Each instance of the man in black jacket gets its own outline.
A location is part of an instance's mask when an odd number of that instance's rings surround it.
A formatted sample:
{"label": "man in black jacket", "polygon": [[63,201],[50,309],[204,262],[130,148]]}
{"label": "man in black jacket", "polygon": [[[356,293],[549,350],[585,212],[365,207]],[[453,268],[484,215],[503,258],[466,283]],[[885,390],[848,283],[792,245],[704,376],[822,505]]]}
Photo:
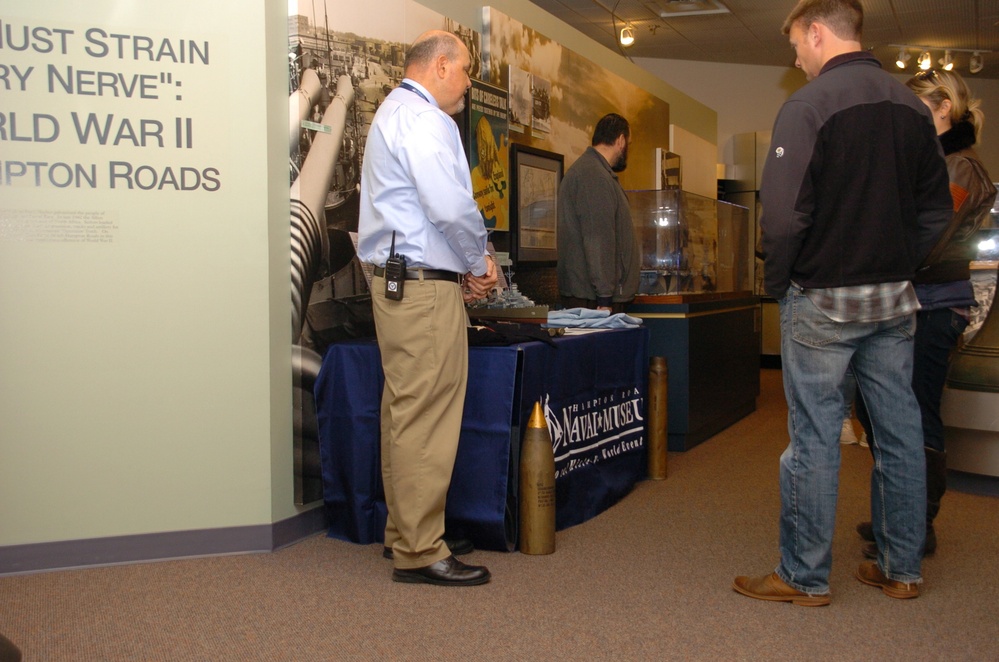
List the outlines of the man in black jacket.
{"label": "man in black jacket", "polygon": [[751,597],[817,607],[829,603],[829,579],[838,479],[844,376],[851,366],[873,421],[872,519],[882,558],[859,566],[856,578],[897,599],[919,596],[921,551],[925,530],[925,469],[919,411],[911,386],[915,310],[920,308],[910,280],[951,216],[947,171],[928,109],[903,85],[881,70],[878,61],[860,48],[863,10],[859,0],[801,0],[783,24],[799,66],[811,82],[785,102],[776,120],[761,187],[763,245],[766,292],[780,301],[783,377],[788,405],[790,444],[781,456],[780,562],[772,575],[736,578],[733,589]]}

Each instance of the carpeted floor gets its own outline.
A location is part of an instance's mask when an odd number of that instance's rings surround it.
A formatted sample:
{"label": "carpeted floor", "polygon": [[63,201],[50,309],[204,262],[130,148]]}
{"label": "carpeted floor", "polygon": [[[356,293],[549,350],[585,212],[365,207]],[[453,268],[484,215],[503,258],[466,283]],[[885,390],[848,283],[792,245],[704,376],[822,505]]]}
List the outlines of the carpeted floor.
{"label": "carpeted floor", "polygon": [[994,586],[999,569],[999,498],[948,491],[938,523],[940,550],[924,562],[924,593],[918,600],[896,601],[852,578],[862,557],[854,523],[867,518],[870,453],[859,446],[844,446],[832,577],[833,605],[815,609],[750,600],[730,590],[734,575],[768,573],[777,562],[778,456],[786,444],[786,414],[778,370],[763,370],[758,411],[689,452],[670,454],[668,480],[640,483],[630,496],[597,518],[557,534],[557,552],[544,557],[476,551],[465,560],[490,566],[494,581],[481,587],[456,589],[391,583],[391,563],[381,558],[379,546],[361,546],[317,536],[273,554],[214,557],[0,578],[0,631],[20,647],[26,661],[97,660],[583,660],[999,660],[999,617]]}

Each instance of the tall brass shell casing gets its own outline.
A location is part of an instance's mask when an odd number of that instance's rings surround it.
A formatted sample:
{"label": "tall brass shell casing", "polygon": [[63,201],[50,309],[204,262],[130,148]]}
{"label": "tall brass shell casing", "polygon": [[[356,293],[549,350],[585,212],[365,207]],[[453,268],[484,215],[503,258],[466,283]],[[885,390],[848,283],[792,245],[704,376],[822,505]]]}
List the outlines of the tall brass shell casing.
{"label": "tall brass shell casing", "polygon": [[666,358],[662,356],[653,356],[650,360],[648,394],[647,430],[648,456],[648,477],[653,480],[663,480],[667,478],[668,405],[668,368]]}
{"label": "tall brass shell casing", "polygon": [[555,550],[555,471],[553,446],[540,402],[536,402],[526,428],[520,452],[519,515],[519,548],[523,554],[552,554]]}

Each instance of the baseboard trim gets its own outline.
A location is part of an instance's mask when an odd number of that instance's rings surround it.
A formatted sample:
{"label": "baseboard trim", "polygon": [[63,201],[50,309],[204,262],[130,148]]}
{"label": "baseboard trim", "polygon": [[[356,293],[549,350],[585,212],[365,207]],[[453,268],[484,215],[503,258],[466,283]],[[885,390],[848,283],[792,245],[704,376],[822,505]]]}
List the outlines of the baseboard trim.
{"label": "baseboard trim", "polygon": [[323,507],[316,507],[284,520],[267,525],[261,525],[156,533],[8,546],[0,547],[0,576],[87,567],[159,561],[204,556],[270,552],[286,547],[327,528]]}

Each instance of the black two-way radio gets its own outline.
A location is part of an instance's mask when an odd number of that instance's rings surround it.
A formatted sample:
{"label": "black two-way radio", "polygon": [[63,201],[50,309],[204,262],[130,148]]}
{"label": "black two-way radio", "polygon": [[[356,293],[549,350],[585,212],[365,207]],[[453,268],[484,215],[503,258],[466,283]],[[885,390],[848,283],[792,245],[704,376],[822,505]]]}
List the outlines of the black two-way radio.
{"label": "black two-way radio", "polygon": [[395,231],[393,231],[389,257],[386,261],[384,272],[385,282],[385,295],[387,299],[396,300],[403,300],[403,294],[406,270],[406,261],[405,257],[399,254],[395,253]]}

